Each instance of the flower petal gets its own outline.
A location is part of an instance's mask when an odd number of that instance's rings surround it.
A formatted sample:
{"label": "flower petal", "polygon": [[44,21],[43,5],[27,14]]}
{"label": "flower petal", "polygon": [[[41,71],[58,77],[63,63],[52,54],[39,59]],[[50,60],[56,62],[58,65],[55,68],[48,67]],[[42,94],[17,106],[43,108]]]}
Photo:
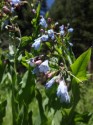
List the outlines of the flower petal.
{"label": "flower petal", "polygon": [[57,91],[57,96],[60,97],[60,101],[63,102],[69,103],[70,102],[70,98],[67,90],[67,86],[65,84],[64,80],[63,80],[59,82],[59,85]]}
{"label": "flower petal", "polygon": [[52,79],[47,82],[45,86],[47,89],[51,87],[54,83],[55,81],[55,77],[52,78]]}
{"label": "flower petal", "polygon": [[47,73],[45,72],[49,71],[49,69],[50,69],[48,64],[48,60],[45,60],[44,62],[40,64],[39,69],[40,73],[41,72]]}

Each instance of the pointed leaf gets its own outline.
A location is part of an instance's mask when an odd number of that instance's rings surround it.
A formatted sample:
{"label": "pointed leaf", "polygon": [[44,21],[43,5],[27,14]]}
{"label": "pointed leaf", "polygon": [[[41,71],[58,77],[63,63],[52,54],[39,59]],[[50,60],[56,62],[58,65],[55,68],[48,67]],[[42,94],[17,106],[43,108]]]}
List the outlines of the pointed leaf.
{"label": "pointed leaf", "polygon": [[1,125],[13,125],[13,120],[12,107],[12,103],[11,99],[12,97],[12,93],[10,91],[7,95],[7,100],[6,113],[5,117],[3,119],[3,124]]}
{"label": "pointed leaf", "polygon": [[90,59],[91,53],[91,48],[89,49],[78,57],[75,62],[71,65],[72,73],[78,78],[83,81],[87,79],[86,69]]}

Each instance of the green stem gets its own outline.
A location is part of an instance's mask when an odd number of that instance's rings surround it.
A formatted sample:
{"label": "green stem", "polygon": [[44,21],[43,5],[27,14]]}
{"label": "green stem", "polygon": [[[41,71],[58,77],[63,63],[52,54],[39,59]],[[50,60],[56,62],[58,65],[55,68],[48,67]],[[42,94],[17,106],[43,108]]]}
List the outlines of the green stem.
{"label": "green stem", "polygon": [[69,71],[66,70],[68,74],[69,74],[79,81],[79,82],[83,83],[81,80],[74,75]]}

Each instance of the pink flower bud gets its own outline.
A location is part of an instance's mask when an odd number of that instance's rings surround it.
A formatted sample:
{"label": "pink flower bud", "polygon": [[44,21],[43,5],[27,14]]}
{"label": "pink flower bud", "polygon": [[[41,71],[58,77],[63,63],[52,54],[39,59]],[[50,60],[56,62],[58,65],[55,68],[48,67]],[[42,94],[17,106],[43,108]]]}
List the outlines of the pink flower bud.
{"label": "pink flower bud", "polygon": [[47,77],[50,78],[55,74],[55,72],[51,72],[47,74]]}
{"label": "pink flower bud", "polygon": [[36,10],[34,9],[32,9],[32,13],[35,14],[36,14]]}
{"label": "pink flower bud", "polygon": [[42,63],[42,60],[37,60],[39,61],[34,62],[34,64],[39,65]]}
{"label": "pink flower bud", "polygon": [[43,33],[44,33],[44,29],[40,29],[40,32]]}
{"label": "pink flower bud", "polygon": [[3,12],[7,14],[11,13],[10,12],[10,8],[9,10],[7,6],[4,6],[3,8]]}
{"label": "pink flower bud", "polygon": [[52,21],[52,19],[50,18],[48,18],[48,23],[51,23]]}

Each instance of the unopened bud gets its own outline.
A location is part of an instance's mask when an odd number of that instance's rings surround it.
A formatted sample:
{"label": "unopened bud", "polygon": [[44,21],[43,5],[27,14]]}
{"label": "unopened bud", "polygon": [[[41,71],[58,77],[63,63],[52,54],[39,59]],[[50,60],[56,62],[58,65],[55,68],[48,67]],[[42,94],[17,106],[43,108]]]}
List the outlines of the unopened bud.
{"label": "unopened bud", "polygon": [[53,72],[49,72],[46,74],[47,78],[51,78],[55,73],[55,71]]}
{"label": "unopened bud", "polygon": [[32,9],[32,13],[35,14],[36,14],[36,10],[34,9]]}
{"label": "unopened bud", "polygon": [[5,6],[3,7],[3,11],[5,14],[9,14],[11,12],[10,9],[9,10],[7,6]]}
{"label": "unopened bud", "polygon": [[48,18],[48,23],[51,23],[52,21],[52,19],[50,18]]}
{"label": "unopened bud", "polygon": [[40,32],[43,33],[44,33],[44,29],[40,29]]}
{"label": "unopened bud", "polygon": [[39,65],[42,63],[42,60],[37,60],[39,61],[34,62],[34,64]]}

